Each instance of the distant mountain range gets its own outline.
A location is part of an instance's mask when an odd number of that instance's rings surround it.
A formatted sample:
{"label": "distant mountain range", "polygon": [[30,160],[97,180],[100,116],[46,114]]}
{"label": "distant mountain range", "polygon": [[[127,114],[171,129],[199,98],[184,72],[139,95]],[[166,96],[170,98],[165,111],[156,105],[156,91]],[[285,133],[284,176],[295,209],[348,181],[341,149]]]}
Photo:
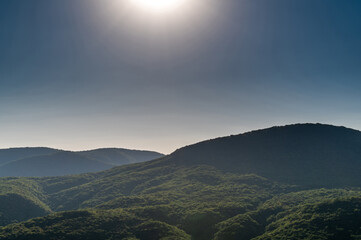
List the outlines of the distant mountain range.
{"label": "distant mountain range", "polygon": [[[13,240],[62,240],[75,239],[79,240],[102,239],[157,240],[175,239],[180,240],[251,240],[352,239],[357,240],[361,239],[361,140],[361,132],[347,128],[318,124],[297,124],[254,131],[238,135],[214,139],[181,148],[169,155],[150,161],[121,166],[99,172],[57,177],[29,178],[0,178],[0,226],[0,239]],[[78,153],[60,152],[49,153],[56,159],[71,159],[74,155],[83,157],[80,161],[103,156],[102,164],[113,164],[114,159],[100,150],[96,153],[82,152]],[[42,158],[37,158],[36,163],[47,161]]]}
{"label": "distant mountain range", "polygon": [[91,150],[87,151],[73,152],[47,148],[12,148],[10,149],[0,149],[0,177],[9,176],[61,176],[65,175],[99,171],[126,164],[142,162],[158,158],[165,155],[155,152],[123,149],[117,148],[108,148]]}

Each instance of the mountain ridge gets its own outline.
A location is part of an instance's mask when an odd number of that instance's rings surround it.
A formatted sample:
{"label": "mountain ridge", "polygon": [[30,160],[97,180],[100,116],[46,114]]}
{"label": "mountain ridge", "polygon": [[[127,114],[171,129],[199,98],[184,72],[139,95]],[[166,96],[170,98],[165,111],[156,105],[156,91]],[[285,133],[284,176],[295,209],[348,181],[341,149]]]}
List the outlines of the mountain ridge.
{"label": "mountain ridge", "polygon": [[[345,184],[354,185],[359,180],[358,171],[361,171],[361,163],[359,162],[361,154],[361,132],[353,129],[323,124],[293,124],[252,131],[241,134],[207,140],[181,148],[170,154],[166,161],[170,161],[176,164],[186,165],[199,164],[206,164],[214,166],[227,171],[235,171],[241,173],[255,173],[265,177],[280,181],[284,180],[297,184],[304,182],[304,178],[309,178],[308,184],[312,185],[314,183],[319,186],[331,186],[325,183],[331,178],[335,181],[330,185],[337,186]],[[344,169],[351,175],[345,176],[338,172],[338,168]],[[317,173],[324,174],[317,180]],[[357,180],[353,180],[355,176]]]}
{"label": "mountain ridge", "polygon": [[[229,137],[224,137],[206,141],[179,149],[171,154],[154,160],[115,167],[100,172],[54,177],[30,178],[0,178],[0,225],[14,224],[0,228],[0,238],[10,240],[40,240],[76,239],[80,240],[111,239],[153,240],[157,239],[230,240],[244,239],[249,240],[265,239],[270,240],[286,239],[299,240],[306,237],[312,239],[340,239],[339,236],[346,236],[346,239],[358,240],[361,235],[361,223],[354,221],[360,217],[361,190],[359,172],[361,161],[361,135],[359,131],[330,125],[310,124],[298,124],[259,130]],[[11,206],[14,199],[29,206],[13,213],[6,210],[6,206]],[[343,221],[352,221],[353,225],[349,230]],[[121,224],[125,231],[119,232],[116,222]],[[328,228],[328,220],[332,220],[332,228]],[[68,224],[69,222],[82,224]]]}
{"label": "mountain ridge", "polygon": [[105,148],[83,151],[67,151],[58,149],[54,149],[42,147],[38,147],[32,148],[28,147],[26,148],[20,148],[0,149],[0,155],[2,162],[0,165],[0,177],[11,176],[58,176],[70,174],[77,174],[89,172],[94,172],[108,169],[115,166],[146,161],[157,158],[162,157],[163,154],[151,151],[139,150],[130,150],[122,148]]}

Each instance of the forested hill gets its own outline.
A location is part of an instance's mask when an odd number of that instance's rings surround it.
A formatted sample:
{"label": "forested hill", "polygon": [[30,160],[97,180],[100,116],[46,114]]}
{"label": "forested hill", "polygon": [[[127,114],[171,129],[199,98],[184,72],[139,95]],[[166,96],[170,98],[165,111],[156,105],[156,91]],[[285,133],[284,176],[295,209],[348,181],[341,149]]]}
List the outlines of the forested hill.
{"label": "forested hill", "polygon": [[[324,239],[361,239],[361,225],[360,216],[361,202],[360,177],[356,173],[360,171],[361,143],[360,132],[346,128],[315,124],[300,124],[255,131],[235,136],[220,138],[203,142],[182,148],[171,154],[155,160],[116,167],[100,172],[58,177],[28,178],[0,178],[0,227],[0,239],[11,240],[66,240],[73,239],[82,240],[115,239],[138,240],[168,240],[172,239],[189,240],[275,240],[290,239],[294,240],[309,239],[315,240]],[[103,161],[112,162],[112,158],[105,157]],[[104,155],[101,150],[96,156]]]}
{"label": "forested hill", "polygon": [[254,131],[234,136],[219,138],[202,142],[179,149],[164,160],[164,164],[171,163],[188,166],[198,164],[207,164],[225,170],[240,173],[254,173],[275,180],[293,184],[320,186],[361,186],[361,132],[343,127],[337,127],[329,125],[315,124],[298,124],[279,127],[274,127],[267,129]]}
{"label": "forested hill", "polygon": [[11,176],[59,176],[71,174],[75,174],[100,171],[127,164],[142,162],[158,158],[164,155],[156,152],[148,151],[132,150],[117,148],[107,148],[76,152],[67,151],[48,148],[14,148],[10,149],[0,149],[0,177]]}
{"label": "forested hill", "polygon": [[134,163],[137,163],[151,160],[159,158],[164,156],[163,154],[156,152],[152,151],[138,150],[133,150],[121,148],[102,148],[98,149],[76,152],[80,155],[94,159],[110,165],[117,166]]}
{"label": "forested hill", "polygon": [[0,165],[14,160],[18,160],[24,158],[42,155],[46,155],[55,153],[59,151],[60,150],[55,149],[40,147],[29,147],[25,148],[18,148],[0,149]]}

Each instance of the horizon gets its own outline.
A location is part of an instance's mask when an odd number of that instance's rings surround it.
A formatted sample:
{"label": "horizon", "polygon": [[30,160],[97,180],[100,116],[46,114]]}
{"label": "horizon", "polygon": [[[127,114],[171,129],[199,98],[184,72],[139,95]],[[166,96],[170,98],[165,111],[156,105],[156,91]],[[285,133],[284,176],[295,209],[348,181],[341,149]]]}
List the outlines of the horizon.
{"label": "horizon", "polygon": [[326,126],[339,127],[353,130],[361,132],[361,130],[359,129],[354,128],[342,125],[337,125],[317,122],[311,123],[313,122],[306,122],[302,123],[293,123],[282,125],[275,125],[267,127],[255,129],[249,129],[249,130],[238,133],[229,134],[229,135],[216,136],[212,138],[199,140],[199,141],[187,144],[179,147],[169,152],[161,152],[156,150],[150,149],[142,149],[130,148],[118,146],[105,146],[92,148],[76,149],[68,149],[60,147],[42,146],[44,145],[38,146],[20,146],[4,147],[6,148],[0,147],[0,150],[18,149],[27,148],[49,148],[57,150],[73,152],[78,152],[95,150],[102,149],[121,149],[141,151],[145,151],[156,152],[164,155],[168,155],[171,154],[179,149],[205,141],[209,140],[213,140],[219,138],[235,136],[244,134],[256,131],[260,131],[272,128],[279,127],[284,127],[298,125],[321,125]]}
{"label": "horizon", "polygon": [[344,2],[333,0],[326,2],[310,0],[298,1],[276,0],[272,1],[232,0],[222,1],[212,0],[180,1],[156,3],[145,3],[140,0],[96,0],[28,1],[13,0],[0,2],[0,129],[1,135],[0,148],[15,146],[47,146],[72,150],[91,149],[110,146],[135,149],[150,149],[158,152],[169,153],[183,146],[204,140],[276,125],[284,125],[296,122],[318,122],[361,129],[360,95],[361,29],[361,2],[356,0]]}
{"label": "horizon", "polygon": [[361,13],[361,0],[70,0],[0,0],[0,240],[82,240],[117,239],[140,240],[166,239],[189,240],[263,240],[344,239],[361,240]]}

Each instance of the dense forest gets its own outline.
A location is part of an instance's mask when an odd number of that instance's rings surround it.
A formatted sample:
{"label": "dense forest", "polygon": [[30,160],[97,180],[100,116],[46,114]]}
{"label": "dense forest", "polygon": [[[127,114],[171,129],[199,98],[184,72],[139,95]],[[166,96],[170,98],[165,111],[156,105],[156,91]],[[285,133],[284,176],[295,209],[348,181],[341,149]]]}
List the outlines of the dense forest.
{"label": "dense forest", "polygon": [[232,240],[247,239],[260,240],[293,239],[361,239],[361,187],[359,174],[361,167],[361,132],[341,127],[316,124],[300,124],[281,127],[276,127],[203,142],[182,148],[167,156],[151,161],[126,165],[95,173],[53,177],[33,177],[23,178],[9,177],[0,179],[0,239],[26,240],[71,239],[87,240],[96,239],[159,240],[185,239],[202,240]]}

